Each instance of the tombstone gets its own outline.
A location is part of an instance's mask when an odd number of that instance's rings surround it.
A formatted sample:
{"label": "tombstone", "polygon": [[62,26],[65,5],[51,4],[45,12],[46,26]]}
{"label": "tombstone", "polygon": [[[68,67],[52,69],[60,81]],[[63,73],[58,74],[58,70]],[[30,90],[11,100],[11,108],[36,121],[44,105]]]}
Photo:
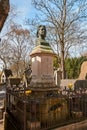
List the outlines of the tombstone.
{"label": "tombstone", "polygon": [[45,26],[41,25],[40,25],[37,32],[36,46],[33,50],[30,55],[31,56],[32,66],[31,64],[32,72],[32,76],[31,85],[32,87],[36,87],[43,88],[48,87],[52,88],[55,87],[54,77],[53,62],[54,55],[55,57],[56,55],[49,44],[45,39],[46,35],[46,30]]}

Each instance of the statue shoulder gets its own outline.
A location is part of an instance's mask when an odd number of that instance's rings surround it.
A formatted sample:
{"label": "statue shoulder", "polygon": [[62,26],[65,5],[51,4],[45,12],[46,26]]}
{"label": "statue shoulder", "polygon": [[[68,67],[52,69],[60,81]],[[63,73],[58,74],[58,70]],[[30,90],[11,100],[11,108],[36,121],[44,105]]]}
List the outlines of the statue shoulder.
{"label": "statue shoulder", "polygon": [[36,41],[36,46],[40,45],[49,46],[49,43],[45,40],[37,38]]}

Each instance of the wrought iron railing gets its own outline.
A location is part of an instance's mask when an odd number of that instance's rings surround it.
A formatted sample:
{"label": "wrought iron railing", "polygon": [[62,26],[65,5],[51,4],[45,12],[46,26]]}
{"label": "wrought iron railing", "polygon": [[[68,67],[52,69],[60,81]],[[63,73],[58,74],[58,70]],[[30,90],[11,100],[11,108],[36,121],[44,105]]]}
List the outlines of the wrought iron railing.
{"label": "wrought iron railing", "polygon": [[[50,130],[56,127],[65,126],[63,125],[69,124],[87,119],[87,91],[86,89],[74,90],[68,89],[70,90],[57,91],[53,93],[49,93],[45,95],[43,96],[45,97],[37,97],[33,96],[32,92],[31,92],[28,87],[27,90],[25,88],[21,87],[12,89],[11,87],[9,88],[7,88],[6,99],[6,112],[8,116],[8,122],[10,119],[11,118],[13,126],[15,123],[15,127],[19,130]],[[6,127],[5,130],[8,130]],[[8,126],[8,123],[7,124]]]}

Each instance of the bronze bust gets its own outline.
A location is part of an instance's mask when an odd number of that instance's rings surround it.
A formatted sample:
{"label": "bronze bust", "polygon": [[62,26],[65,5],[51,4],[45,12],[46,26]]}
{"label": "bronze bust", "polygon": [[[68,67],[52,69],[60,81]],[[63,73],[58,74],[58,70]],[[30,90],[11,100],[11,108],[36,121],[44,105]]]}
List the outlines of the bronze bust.
{"label": "bronze bust", "polygon": [[46,27],[43,25],[39,25],[37,32],[37,35],[36,46],[41,45],[45,46],[49,46],[49,43],[45,41],[47,40],[45,40],[46,34]]}

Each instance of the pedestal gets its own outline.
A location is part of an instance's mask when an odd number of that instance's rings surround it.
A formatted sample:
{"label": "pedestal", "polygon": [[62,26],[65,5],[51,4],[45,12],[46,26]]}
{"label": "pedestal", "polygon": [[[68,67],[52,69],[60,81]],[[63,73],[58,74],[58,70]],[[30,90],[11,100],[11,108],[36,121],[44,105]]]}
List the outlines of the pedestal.
{"label": "pedestal", "polygon": [[55,57],[56,55],[53,51],[50,46],[46,46],[40,45],[35,48],[33,50],[30,55],[31,56],[32,66],[31,64],[32,72],[32,79],[30,84],[31,88],[36,87],[34,88],[38,87],[37,88],[39,87],[40,89],[43,88],[49,88],[53,87],[51,88],[55,87],[54,77],[53,62],[54,55]]}

